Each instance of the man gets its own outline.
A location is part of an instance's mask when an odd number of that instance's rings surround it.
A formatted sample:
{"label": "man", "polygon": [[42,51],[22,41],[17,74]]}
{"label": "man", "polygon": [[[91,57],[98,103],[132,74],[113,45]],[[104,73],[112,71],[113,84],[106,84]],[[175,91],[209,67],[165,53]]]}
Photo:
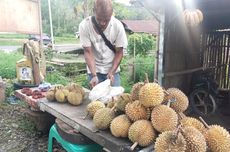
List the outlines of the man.
{"label": "man", "polygon": [[110,79],[113,86],[120,86],[120,77],[119,73],[120,69],[119,65],[122,59],[123,55],[123,49],[127,49],[127,39],[124,28],[121,22],[111,15],[113,14],[112,1],[110,0],[95,0],[94,9],[94,14],[96,22],[101,30],[102,30],[105,36],[111,43],[115,48],[114,53],[106,44],[102,37],[99,33],[95,25],[92,21],[92,16],[88,17],[81,22],[79,26],[80,37],[80,41],[84,49],[84,55],[87,66],[87,70],[90,87],[94,87],[97,84],[107,79]]}

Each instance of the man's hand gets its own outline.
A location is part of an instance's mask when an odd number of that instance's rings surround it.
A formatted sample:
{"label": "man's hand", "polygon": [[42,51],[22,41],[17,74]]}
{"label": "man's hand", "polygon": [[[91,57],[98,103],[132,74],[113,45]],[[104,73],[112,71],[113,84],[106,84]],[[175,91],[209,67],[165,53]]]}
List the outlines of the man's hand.
{"label": "man's hand", "polygon": [[109,78],[111,82],[111,86],[114,82],[114,74],[110,72],[109,72],[107,76],[108,80]]}
{"label": "man's hand", "polygon": [[91,83],[89,83],[91,88],[92,88],[97,85],[99,81],[97,76],[93,76],[93,77],[90,82]]}

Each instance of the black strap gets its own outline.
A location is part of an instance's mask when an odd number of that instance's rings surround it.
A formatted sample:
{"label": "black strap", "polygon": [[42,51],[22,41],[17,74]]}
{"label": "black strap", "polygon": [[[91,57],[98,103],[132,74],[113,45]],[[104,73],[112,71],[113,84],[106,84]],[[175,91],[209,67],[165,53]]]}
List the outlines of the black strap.
{"label": "black strap", "polygon": [[106,37],[103,32],[99,26],[96,21],[95,16],[91,16],[93,17],[91,18],[93,23],[95,26],[97,30],[102,37],[106,45],[115,53],[116,52],[115,48],[111,43]]}

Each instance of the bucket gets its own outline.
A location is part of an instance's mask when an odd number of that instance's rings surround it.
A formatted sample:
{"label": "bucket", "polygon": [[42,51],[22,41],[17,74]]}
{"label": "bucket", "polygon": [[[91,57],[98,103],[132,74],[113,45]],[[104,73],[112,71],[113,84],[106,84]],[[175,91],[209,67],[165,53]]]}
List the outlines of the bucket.
{"label": "bucket", "polygon": [[5,96],[6,83],[3,81],[1,77],[0,78],[0,102],[4,102],[6,97]]}

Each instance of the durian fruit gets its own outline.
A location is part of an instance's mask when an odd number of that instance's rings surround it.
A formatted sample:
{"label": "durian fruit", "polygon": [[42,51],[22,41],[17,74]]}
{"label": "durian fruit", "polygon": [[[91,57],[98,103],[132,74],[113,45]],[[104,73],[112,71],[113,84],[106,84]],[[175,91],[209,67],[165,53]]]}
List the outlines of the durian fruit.
{"label": "durian fruit", "polygon": [[203,20],[203,12],[202,14],[201,10],[197,9],[185,9],[182,14],[183,16],[183,18],[185,22],[187,25],[192,27],[195,26],[199,25]]}
{"label": "durian fruit", "polygon": [[133,101],[138,100],[139,100],[139,92],[141,87],[145,85],[144,84],[143,82],[137,82],[139,83],[135,83],[132,88],[131,91],[131,97]]}
{"label": "durian fruit", "polygon": [[198,119],[190,117],[185,117],[181,119],[180,122],[183,127],[188,126],[194,127],[195,128],[201,132],[203,134],[205,131],[206,130],[205,127],[202,122],[201,123]]}
{"label": "durian fruit", "polygon": [[154,147],[154,152],[185,152],[186,148],[186,142],[184,138],[180,132],[177,133],[176,131],[166,131],[162,133],[156,138],[156,141]]}
{"label": "durian fruit", "polygon": [[129,128],[131,125],[132,124],[128,117],[124,114],[122,115],[120,115],[113,119],[110,125],[110,130],[113,136],[118,137],[128,137],[128,132]]}
{"label": "durian fruit", "polygon": [[218,125],[212,125],[207,128],[209,128],[206,133],[205,136],[208,146],[212,152],[229,152],[230,150],[230,136],[228,131],[224,128]]}
{"label": "durian fruit", "polygon": [[146,109],[143,105],[139,104],[141,103],[137,100],[132,103],[128,103],[125,108],[125,112],[126,114],[130,119],[130,120],[134,122],[135,121],[142,119],[148,119],[148,114]]}
{"label": "durian fruit", "polygon": [[182,91],[177,88],[169,88],[168,90],[167,88],[167,93],[168,93],[170,94],[166,95],[165,96],[164,102],[165,100],[174,99],[176,100],[173,103],[172,101],[170,107],[174,109],[175,111],[179,113],[182,112],[183,112],[188,108],[189,102],[188,98]]}
{"label": "durian fruit", "polygon": [[198,131],[198,130],[193,127],[183,127],[181,132],[184,137],[186,141],[186,152],[206,152],[207,148],[207,147],[206,143],[205,138],[202,134],[202,133]]}
{"label": "durian fruit", "polygon": [[128,138],[135,144],[131,147],[131,150],[133,150],[137,144],[143,147],[147,146],[153,143],[155,138],[156,138],[156,134],[155,131],[152,126],[150,122],[151,121],[145,120],[139,120],[137,121],[136,121],[130,126],[128,134]]}
{"label": "durian fruit", "polygon": [[131,95],[128,93],[124,93],[122,94],[117,98],[116,103],[116,108],[121,111],[124,112],[125,112],[125,107],[127,104],[128,103],[132,102]]}
{"label": "durian fruit", "polygon": [[153,107],[162,103],[164,98],[164,92],[162,88],[159,84],[155,83],[146,83],[145,85],[141,87],[139,94],[139,100],[141,103],[142,104],[146,107]]}
{"label": "durian fruit", "polygon": [[176,112],[171,108],[165,105],[160,105],[153,108],[151,115],[151,121],[153,126],[157,131],[161,132],[174,130],[178,124],[178,117]]}
{"label": "durian fruit", "polygon": [[85,97],[85,92],[83,88],[79,85],[75,83],[71,83],[66,86],[66,87],[69,91],[70,92],[76,92],[81,93],[83,98]]}
{"label": "durian fruit", "polygon": [[76,106],[81,104],[83,101],[83,97],[81,93],[77,92],[69,92],[68,96],[67,97],[69,103],[73,105],[77,105]]}
{"label": "durian fruit", "polygon": [[103,130],[109,128],[111,121],[115,118],[115,114],[114,111],[109,108],[102,108],[98,110],[97,110],[95,114],[94,113],[93,121],[96,127],[99,129]]}
{"label": "durian fruit", "polygon": [[56,88],[55,97],[55,98],[57,101],[62,103],[67,101],[67,95],[69,94],[68,90],[67,90],[63,88],[58,88],[57,90]]}
{"label": "durian fruit", "polygon": [[48,101],[55,101],[56,100],[55,97],[55,90],[56,89],[52,88],[48,90],[46,94],[46,97]]}
{"label": "durian fruit", "polygon": [[102,109],[100,108],[105,108],[105,104],[103,102],[99,101],[93,101],[87,105],[87,112],[89,116],[93,118],[93,117],[97,110]]}

